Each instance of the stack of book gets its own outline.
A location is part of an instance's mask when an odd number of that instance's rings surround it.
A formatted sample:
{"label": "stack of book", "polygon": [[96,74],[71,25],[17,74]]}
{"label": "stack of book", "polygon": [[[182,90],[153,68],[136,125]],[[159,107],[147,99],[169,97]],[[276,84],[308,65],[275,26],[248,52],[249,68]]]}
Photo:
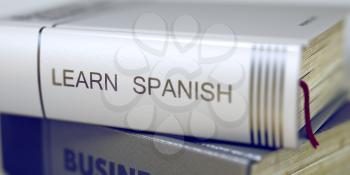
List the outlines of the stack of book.
{"label": "stack of book", "polygon": [[346,163],[350,158],[350,139],[348,135],[350,107],[346,100],[347,92],[343,83],[347,80],[344,65],[344,19],[348,9],[335,8],[230,4],[153,3],[100,1],[92,3],[79,3],[3,18],[0,23],[0,79],[2,83],[0,90],[0,101],[3,159],[5,170],[10,174],[40,174],[127,175],[193,174],[346,174],[348,170]]}

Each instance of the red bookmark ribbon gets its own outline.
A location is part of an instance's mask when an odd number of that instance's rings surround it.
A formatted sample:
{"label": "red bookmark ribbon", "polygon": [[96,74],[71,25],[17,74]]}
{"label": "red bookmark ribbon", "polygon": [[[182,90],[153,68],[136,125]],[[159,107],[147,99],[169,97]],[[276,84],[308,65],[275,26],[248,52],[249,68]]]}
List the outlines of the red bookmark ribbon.
{"label": "red bookmark ribbon", "polygon": [[319,144],[316,138],[312,129],[311,121],[310,104],[310,90],[308,85],[305,81],[301,80],[300,81],[300,86],[303,90],[304,96],[304,109],[305,125],[307,137],[311,145],[316,149]]}

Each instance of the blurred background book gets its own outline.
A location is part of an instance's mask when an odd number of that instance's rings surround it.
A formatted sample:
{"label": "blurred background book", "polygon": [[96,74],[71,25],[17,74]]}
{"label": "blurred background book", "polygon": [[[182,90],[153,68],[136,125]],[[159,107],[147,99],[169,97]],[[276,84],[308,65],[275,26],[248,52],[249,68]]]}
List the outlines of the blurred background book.
{"label": "blurred background book", "polygon": [[95,174],[124,175],[187,174],[196,175],[196,174],[207,175],[219,173],[220,175],[239,174],[245,175],[250,174],[256,175],[283,174],[327,174],[338,175],[347,174],[350,168],[347,164],[350,158],[350,135],[348,135],[348,129],[350,125],[350,102],[337,111],[316,134],[321,144],[317,150],[313,149],[309,143],[305,142],[297,149],[289,149],[285,148],[280,150],[266,149],[217,141],[204,141],[187,138],[172,137],[143,133],[84,124],[29,118],[19,116],[5,115],[1,116],[3,141],[7,144],[3,145],[4,159],[4,166],[7,172],[14,175],[28,174],[43,175],[47,174],[54,175],[69,175],[82,174],[91,175]]}

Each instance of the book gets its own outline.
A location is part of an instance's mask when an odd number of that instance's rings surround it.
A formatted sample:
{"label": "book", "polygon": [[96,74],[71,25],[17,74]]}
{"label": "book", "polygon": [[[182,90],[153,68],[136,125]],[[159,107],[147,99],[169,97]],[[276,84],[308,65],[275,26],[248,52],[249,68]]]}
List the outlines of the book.
{"label": "book", "polygon": [[239,175],[256,174],[262,175],[269,174],[345,174],[350,170],[347,165],[350,155],[350,137],[348,133],[350,124],[350,104],[348,103],[334,114],[316,134],[321,143],[320,147],[316,150],[306,142],[297,149],[290,149],[286,148],[278,150],[260,148],[221,142],[212,142],[177,138],[122,130],[92,125],[51,120],[43,120],[20,116],[2,115],[2,124],[4,163],[5,170],[10,174],[32,174],[41,175],[45,174],[58,175],[89,174],[123,175],[188,174],[194,175],[199,174],[205,175],[218,174],[224,175],[233,174]]}
{"label": "book", "polygon": [[[26,14],[21,14],[4,18],[0,30],[1,42],[0,79],[5,86],[0,86],[0,111],[6,113],[123,128],[169,134],[191,136],[196,138],[222,140],[273,148],[286,147],[297,147],[300,142],[298,133],[301,129],[310,125],[304,118],[304,114],[311,114],[309,121],[327,105],[344,95],[343,38],[345,10],[337,8],[318,8],[291,6],[242,5],[174,3],[115,3],[109,1],[94,3],[74,4]],[[299,87],[299,81],[305,82],[303,92]],[[305,95],[308,91],[309,98],[307,103]],[[304,110],[305,106],[310,106],[311,110]]]}

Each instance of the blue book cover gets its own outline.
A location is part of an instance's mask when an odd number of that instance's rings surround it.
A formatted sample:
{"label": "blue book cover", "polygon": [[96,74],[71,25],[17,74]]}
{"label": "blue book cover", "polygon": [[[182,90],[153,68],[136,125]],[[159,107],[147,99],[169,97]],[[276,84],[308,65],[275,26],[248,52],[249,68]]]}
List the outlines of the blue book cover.
{"label": "blue book cover", "polygon": [[[304,163],[306,167],[322,157],[327,157],[338,151],[346,150],[350,142],[350,138],[343,131],[350,127],[350,104],[346,104],[328,120],[324,126],[318,131],[317,136],[321,145],[316,151],[306,141],[299,149],[293,150],[284,149],[280,150],[272,150],[229,143],[163,136],[104,127],[83,124],[30,118],[3,114],[1,118],[3,163],[6,171],[10,174],[18,175],[25,174],[46,175],[44,174],[60,175],[64,174],[71,175],[139,175],[174,174],[212,174],[216,173],[223,174],[269,174],[269,172],[284,173],[295,171],[292,164],[288,166],[279,164],[293,155],[296,159],[307,156],[311,159],[298,162]],[[279,162],[270,161],[277,153],[279,157]],[[265,166],[269,167],[261,170]]]}

